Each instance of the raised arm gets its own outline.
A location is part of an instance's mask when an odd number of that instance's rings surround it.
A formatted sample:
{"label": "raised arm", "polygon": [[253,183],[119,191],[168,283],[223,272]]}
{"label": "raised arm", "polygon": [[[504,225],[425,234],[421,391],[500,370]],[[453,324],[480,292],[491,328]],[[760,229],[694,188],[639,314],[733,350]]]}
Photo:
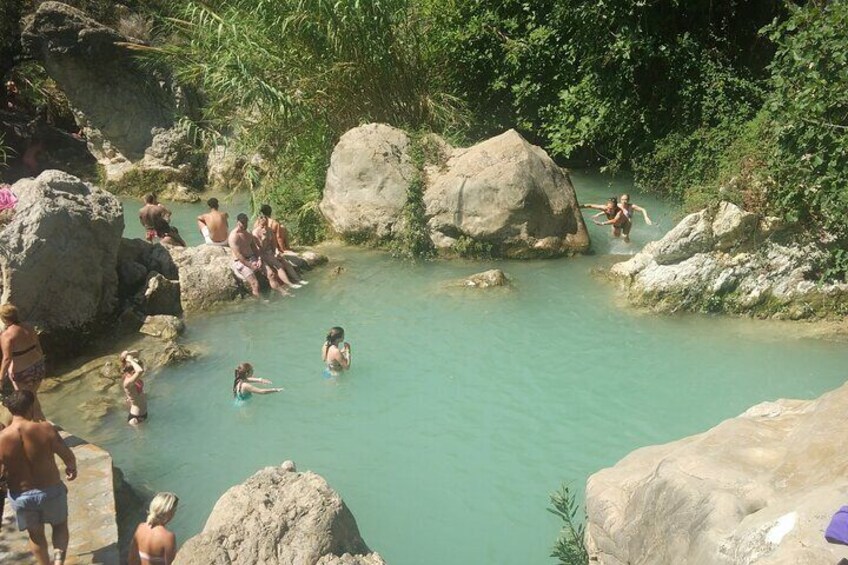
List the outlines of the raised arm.
{"label": "raised arm", "polygon": [[581,204],[579,208],[584,209],[586,208],[599,210],[603,211],[607,208],[603,205],[593,204]]}
{"label": "raised arm", "polygon": [[139,379],[144,373],[144,369],[136,359],[130,356],[128,356],[126,360],[133,368],[133,373],[131,377],[129,382],[133,383]]}
{"label": "raised arm", "polygon": [[632,205],[634,210],[642,213],[645,221],[647,225],[653,225],[653,223],[649,217],[646,209],[642,207],[636,205]]}
{"label": "raised arm", "polygon": [[263,384],[272,384],[272,381],[268,379],[262,378],[253,377],[249,377],[245,380],[248,382]]}
{"label": "raised arm", "polygon": [[281,392],[284,388],[276,388],[264,389],[251,385],[253,384],[245,383],[241,385],[241,390],[245,392],[249,392],[255,394],[267,394]]}

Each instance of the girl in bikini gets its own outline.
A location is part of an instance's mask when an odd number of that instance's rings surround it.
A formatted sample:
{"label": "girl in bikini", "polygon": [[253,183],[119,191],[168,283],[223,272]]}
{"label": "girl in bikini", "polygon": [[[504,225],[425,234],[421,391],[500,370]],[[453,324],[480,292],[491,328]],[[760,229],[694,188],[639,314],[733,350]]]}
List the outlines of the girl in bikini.
{"label": "girl in bikini", "polygon": [[125,392],[127,405],[129,410],[127,420],[129,424],[135,426],[147,420],[148,416],[146,395],[144,392],[144,384],[142,377],[144,374],[144,369],[137,357],[138,353],[135,351],[123,351],[120,356],[122,380],[123,388]]}
{"label": "girl in bikini", "polygon": [[647,225],[654,225],[649,216],[646,209],[631,203],[629,194],[626,193],[621,195],[619,206],[629,221],[624,229],[623,228],[624,241],[629,243],[629,235],[632,224],[634,213],[638,212],[642,213],[644,220]]}
{"label": "girl in bikini", "polygon": [[163,492],[155,495],[149,506],[149,510],[146,521],[138,526],[131,542],[128,558],[128,565],[170,565],[175,558],[177,545],[175,535],[165,527],[172,520],[178,506],[178,498],[174,493]]}
{"label": "girl in bikini", "polygon": [[0,335],[0,349],[3,359],[0,365],[0,385],[5,388],[7,376],[15,390],[29,390],[36,396],[34,406],[33,420],[40,421],[45,419],[36,394],[46,373],[45,359],[38,336],[33,328],[21,323],[19,313],[16,307],[11,304],[0,305],[0,321],[6,327]]}
{"label": "girl in bikini", "polygon": [[284,388],[271,388],[265,389],[254,386],[252,383],[265,384],[269,385],[273,383],[267,379],[254,377],[253,366],[249,363],[241,363],[235,370],[234,382],[232,390],[235,401],[244,401],[250,398],[254,394],[265,394],[281,392]]}
{"label": "girl in bikini", "polygon": [[351,353],[350,344],[344,341],[344,330],[340,327],[333,327],[328,333],[324,344],[322,347],[322,359],[326,365],[326,372],[327,376],[331,376],[338,375],[342,370],[346,370],[350,368],[351,360]]}

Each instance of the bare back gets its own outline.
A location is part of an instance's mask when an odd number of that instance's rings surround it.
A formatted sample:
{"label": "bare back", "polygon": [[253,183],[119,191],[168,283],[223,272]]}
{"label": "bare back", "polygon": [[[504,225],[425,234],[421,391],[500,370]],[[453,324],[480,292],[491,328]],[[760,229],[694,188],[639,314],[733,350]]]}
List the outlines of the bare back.
{"label": "bare back", "polygon": [[146,228],[150,229],[154,229],[163,223],[168,223],[170,218],[170,213],[165,207],[160,204],[146,204],[139,210],[139,216],[141,224]]}
{"label": "bare back", "polygon": [[18,493],[33,489],[43,489],[58,484],[62,481],[54,457],[63,448],[68,449],[50,422],[15,421],[0,433],[0,459],[7,478],[10,492]]}
{"label": "bare back", "polygon": [[0,349],[3,353],[3,357],[8,357],[14,371],[19,372],[31,366],[43,358],[43,354],[37,334],[34,329],[26,325],[18,324],[13,324],[0,334]]}
{"label": "bare back", "polygon": [[139,557],[139,562],[143,565],[155,565],[161,563],[166,563],[170,564],[174,559],[176,552],[176,540],[175,535],[163,526],[156,526],[152,527],[146,523],[141,523],[137,528],[134,537],[134,542],[136,553],[140,552],[152,558],[151,560],[145,559]]}
{"label": "bare back", "polygon": [[287,250],[288,250],[288,234],[286,228],[276,220],[269,218],[268,221],[268,227],[274,235],[276,247],[281,254]]}
{"label": "bare back", "polygon": [[201,215],[199,219],[205,224],[209,231],[209,237],[216,243],[227,241],[229,232],[228,223],[228,214],[215,210],[211,210],[205,214]]}

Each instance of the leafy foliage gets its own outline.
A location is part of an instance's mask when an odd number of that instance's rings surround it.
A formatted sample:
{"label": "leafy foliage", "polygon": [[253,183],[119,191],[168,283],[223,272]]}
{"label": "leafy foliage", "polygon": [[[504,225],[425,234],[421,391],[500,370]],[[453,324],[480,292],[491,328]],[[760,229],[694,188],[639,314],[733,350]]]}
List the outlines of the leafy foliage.
{"label": "leafy foliage", "polygon": [[563,525],[560,534],[552,550],[551,557],[557,558],[560,565],[588,565],[589,557],[584,543],[585,535],[585,525],[582,519],[578,514],[579,510],[576,494],[566,485],[562,485],[560,490],[550,495],[551,506],[547,510],[562,519]]}

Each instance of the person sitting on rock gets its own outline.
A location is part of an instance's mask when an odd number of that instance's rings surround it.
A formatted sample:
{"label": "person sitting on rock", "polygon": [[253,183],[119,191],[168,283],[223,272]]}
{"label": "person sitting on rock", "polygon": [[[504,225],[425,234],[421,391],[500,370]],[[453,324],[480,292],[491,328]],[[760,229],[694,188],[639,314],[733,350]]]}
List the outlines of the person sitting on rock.
{"label": "person sitting on rock", "polygon": [[[593,222],[597,225],[601,226],[608,225],[612,225],[612,235],[617,238],[621,236],[623,231],[626,229],[626,234],[630,233],[630,220],[621,207],[618,206],[618,198],[613,196],[609,198],[606,205],[592,204],[586,204],[580,205],[580,208],[586,208],[599,210],[602,212],[593,216]],[[606,216],[607,221],[601,222],[595,219],[602,215]],[[629,236],[625,234],[625,241],[629,241]]]}
{"label": "person sitting on rock", "polygon": [[350,344],[344,341],[344,330],[340,327],[332,327],[328,333],[322,348],[322,359],[326,365],[326,376],[333,376],[338,375],[342,370],[346,370],[350,368],[351,360],[351,351]]}
{"label": "person sitting on rock", "polygon": [[299,288],[302,286],[293,282],[289,277],[285,266],[285,262],[278,257],[275,253],[275,248],[274,237],[268,226],[267,217],[260,215],[257,219],[252,233],[258,243],[260,259],[265,267],[266,273],[270,286],[285,296],[291,295],[284,287]]}
{"label": "person sitting on rock", "polygon": [[157,236],[160,240],[160,243],[167,245],[181,247],[186,247],[186,243],[181,237],[178,230],[175,226],[171,226],[167,224],[160,224],[157,228]]}
{"label": "person sitting on rock", "polygon": [[170,565],[175,559],[177,546],[175,534],[170,531],[165,527],[173,518],[176,512],[179,499],[174,493],[166,492],[161,492],[156,494],[150,503],[146,521],[138,525],[132,540],[127,561],[128,565]]}
{"label": "person sitting on rock", "polygon": [[219,212],[219,203],[218,199],[213,197],[206,202],[210,211],[197,217],[197,223],[206,244],[223,247],[228,246],[228,236],[229,232],[228,221],[228,214],[224,212]]}
{"label": "person sitting on rock", "polygon": [[280,392],[284,390],[283,388],[271,388],[265,389],[254,386],[252,383],[265,384],[269,385],[273,383],[268,379],[254,377],[254,371],[253,366],[249,363],[241,363],[235,370],[232,390],[235,401],[244,401],[250,398],[254,394],[267,394]]}
{"label": "person sitting on rock", "polygon": [[305,262],[293,251],[289,248],[288,232],[285,226],[276,220],[272,218],[272,208],[267,204],[263,204],[260,208],[260,214],[267,219],[269,228],[273,234],[275,243],[277,256],[284,261],[285,266],[290,279],[299,284],[309,284],[299,274],[298,269],[308,268]]}
{"label": "person sitting on rock", "polygon": [[[67,488],[62,481],[55,460],[56,455],[65,463],[65,477],[71,482],[77,475],[76,458],[52,424],[46,421],[38,422],[33,420],[35,395],[29,390],[17,390],[4,399],[3,404],[12,414],[12,423],[0,432],[0,475],[5,475],[8,485],[10,502],[16,514],[17,524],[20,531],[28,531],[30,549],[39,565],[60,565],[64,563],[69,540]],[[53,560],[49,558],[45,524],[52,525]]]}
{"label": "person sitting on rock", "polygon": [[144,383],[142,379],[144,373],[144,369],[137,357],[138,353],[135,351],[123,351],[120,356],[122,383],[128,408],[128,412],[127,423],[135,427],[148,419],[147,400],[144,390]]}
{"label": "person sitting on rock", "polygon": [[171,212],[164,206],[157,201],[156,194],[149,193],[144,196],[144,205],[139,212],[139,218],[142,225],[146,231],[146,241],[151,242],[158,236],[157,229],[163,225],[170,225]]}
{"label": "person sitting on rock", "polygon": [[255,273],[262,267],[259,249],[256,239],[248,229],[248,218],[246,214],[242,213],[237,216],[237,225],[229,234],[228,241],[233,257],[232,269],[237,277],[248,285],[253,296],[260,297],[259,284]]}
{"label": "person sitting on rock", "polygon": [[6,378],[10,380],[14,390],[27,390],[32,392],[34,396],[34,419],[40,421],[45,419],[37,394],[42,381],[46,375],[45,357],[41,348],[39,337],[34,328],[21,322],[18,310],[14,305],[8,303],[0,306],[0,320],[5,328],[0,335],[0,351],[2,351],[2,362],[0,362],[0,388],[6,389]]}

